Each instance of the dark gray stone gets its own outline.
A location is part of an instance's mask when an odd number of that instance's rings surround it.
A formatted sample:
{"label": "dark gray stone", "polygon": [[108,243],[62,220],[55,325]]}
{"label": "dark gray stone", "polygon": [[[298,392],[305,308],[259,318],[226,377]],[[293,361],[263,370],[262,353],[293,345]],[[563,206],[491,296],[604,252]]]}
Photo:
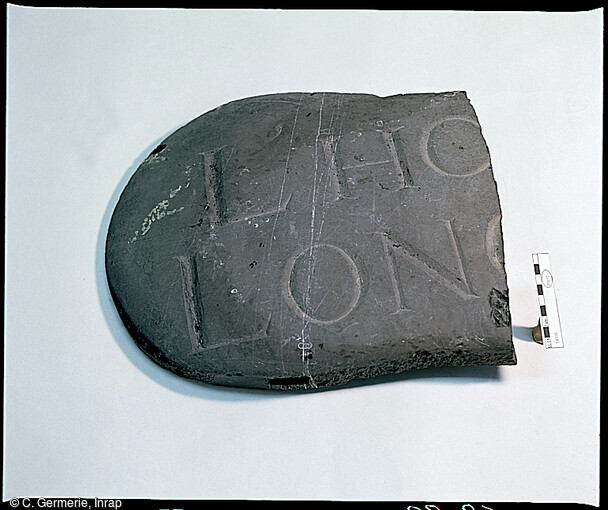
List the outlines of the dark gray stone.
{"label": "dark gray stone", "polygon": [[215,384],[276,389],[314,388],[342,384],[350,380],[433,366],[515,364],[503,254],[500,207],[487,149],[475,114],[464,92],[378,97],[364,94],[308,93],[274,94],[235,101],[202,115],[172,134],[144,160],[122,193],[111,221],[106,244],[106,266],[110,290],[122,319],[140,348],[155,362],[181,376]]}

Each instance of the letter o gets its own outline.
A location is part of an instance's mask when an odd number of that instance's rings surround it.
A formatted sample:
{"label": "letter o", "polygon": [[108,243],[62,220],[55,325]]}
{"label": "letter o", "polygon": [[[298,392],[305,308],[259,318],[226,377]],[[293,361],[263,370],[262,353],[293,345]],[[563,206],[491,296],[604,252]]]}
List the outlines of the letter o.
{"label": "letter o", "polygon": [[[309,322],[320,324],[332,324],[338,322],[351,313],[358,303],[361,293],[361,279],[356,265],[352,258],[340,247],[326,243],[317,243],[291,256],[285,267],[282,283],[282,288],[283,296],[292,311],[299,317]],[[338,255],[342,263],[342,270],[350,276],[352,280],[352,295],[350,301],[343,306],[341,310],[334,311],[331,317],[322,319],[314,316],[314,314],[306,311],[306,306],[297,302],[292,291],[292,285],[298,271],[297,264],[300,259],[308,254],[312,257],[313,250],[329,251],[327,253],[333,256]],[[310,266],[307,273],[311,272]]]}

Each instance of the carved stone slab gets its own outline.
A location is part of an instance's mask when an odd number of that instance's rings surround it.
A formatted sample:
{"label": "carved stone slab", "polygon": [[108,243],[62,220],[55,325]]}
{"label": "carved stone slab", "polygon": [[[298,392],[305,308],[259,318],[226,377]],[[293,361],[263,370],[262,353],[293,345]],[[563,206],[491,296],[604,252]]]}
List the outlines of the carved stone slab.
{"label": "carved stone slab", "polygon": [[158,364],[181,376],[215,384],[275,389],[318,388],[389,373],[440,365],[515,364],[503,254],[500,207],[488,151],[476,115],[464,92],[378,97],[364,94],[290,93],[254,97],[235,101],[204,114],[173,133],[143,161],[121,195],[110,224],[106,248],[106,264],[109,287],[123,321],[140,348]]}

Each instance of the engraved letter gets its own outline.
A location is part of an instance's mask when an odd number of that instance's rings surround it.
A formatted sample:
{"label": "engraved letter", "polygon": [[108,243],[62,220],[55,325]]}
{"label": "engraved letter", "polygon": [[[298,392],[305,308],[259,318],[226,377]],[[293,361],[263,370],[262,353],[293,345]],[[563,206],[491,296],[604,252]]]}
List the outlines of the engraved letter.
{"label": "engraved letter", "polygon": [[271,318],[270,312],[264,325],[257,331],[252,334],[246,335],[236,338],[210,339],[205,327],[204,320],[204,307],[201,296],[196,259],[196,254],[187,257],[183,256],[176,257],[180,265],[185,311],[189,334],[192,345],[193,353],[200,352],[205,349],[222,347],[228,345],[238,344],[244,342],[262,339],[268,337],[268,330],[270,326]]}
{"label": "engraved letter", "polygon": [[[305,321],[320,324],[332,324],[340,321],[353,311],[359,300],[361,293],[361,279],[356,265],[352,258],[340,247],[326,243],[320,243],[307,248],[292,256],[285,267],[282,289],[284,298],[294,313]],[[352,280],[350,288],[345,292],[343,287],[348,279]]]}
{"label": "engraved letter", "polygon": [[400,254],[425,273],[437,280],[447,288],[464,299],[478,298],[467,280],[460,243],[453,229],[452,220],[444,220],[453,250],[457,258],[458,270],[458,276],[440,263],[422,251],[400,238],[395,234],[387,232],[380,232],[383,236],[382,240],[389,270],[395,291],[395,296],[398,307],[398,312],[406,309],[403,299],[403,289],[400,283],[394,260],[394,251]]}

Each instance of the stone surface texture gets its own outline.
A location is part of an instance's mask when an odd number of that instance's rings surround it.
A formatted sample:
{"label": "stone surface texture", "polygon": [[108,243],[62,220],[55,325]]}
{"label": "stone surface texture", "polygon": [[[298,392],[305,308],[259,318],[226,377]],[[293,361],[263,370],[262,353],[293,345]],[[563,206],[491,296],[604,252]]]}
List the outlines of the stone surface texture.
{"label": "stone surface texture", "polygon": [[271,389],[307,389],[338,385],[357,379],[440,365],[505,365],[516,364],[511,332],[499,202],[488,151],[477,117],[464,92],[397,95],[384,98],[366,94],[318,93],[275,94],[238,100],[212,110],[174,132],[143,161],[121,195],[110,223],[106,247],[106,267],[110,290],[123,321],[140,348],[159,365],[183,377],[214,384]]}

